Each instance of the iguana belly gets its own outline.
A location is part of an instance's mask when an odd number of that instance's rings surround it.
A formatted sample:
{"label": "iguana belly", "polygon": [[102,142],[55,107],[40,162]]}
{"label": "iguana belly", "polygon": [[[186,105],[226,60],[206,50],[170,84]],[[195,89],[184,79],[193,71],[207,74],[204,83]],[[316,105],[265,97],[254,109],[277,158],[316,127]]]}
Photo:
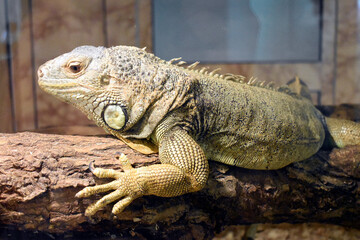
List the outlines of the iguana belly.
{"label": "iguana belly", "polygon": [[248,140],[240,139],[237,144],[227,147],[219,147],[219,145],[215,143],[209,144],[209,142],[206,144],[200,142],[200,144],[204,150],[208,159],[224,163],[228,165],[232,165],[245,168],[262,170],[279,169],[293,162],[303,160],[310,157],[318,151],[321,146],[321,139],[315,139],[301,143],[299,142],[294,142],[285,144],[260,143],[255,140]]}

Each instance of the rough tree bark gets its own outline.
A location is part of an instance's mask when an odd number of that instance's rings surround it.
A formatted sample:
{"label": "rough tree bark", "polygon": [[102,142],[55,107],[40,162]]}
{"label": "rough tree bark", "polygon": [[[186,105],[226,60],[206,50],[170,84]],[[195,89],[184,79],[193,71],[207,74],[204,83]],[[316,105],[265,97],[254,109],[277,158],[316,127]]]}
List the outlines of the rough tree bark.
{"label": "rough tree bark", "polygon": [[360,147],[354,146],[343,149],[335,149],[331,152],[323,150],[311,158],[276,171],[258,171],[226,166],[212,162],[208,184],[202,191],[173,198],[161,198],[153,196],[147,196],[136,200],[115,219],[110,216],[111,205],[98,213],[93,219],[87,219],[83,214],[86,207],[102,195],[84,199],[75,199],[74,194],[85,186],[104,183],[110,180],[98,179],[89,172],[88,165],[91,160],[95,160],[95,167],[122,169],[114,157],[120,152],[126,154],[135,167],[158,163],[157,155],[146,156],[133,151],[113,137],[69,136],[25,132],[13,134],[0,134],[0,223],[15,226],[19,229],[39,230],[54,233],[73,231],[109,230],[115,227],[127,234],[157,237],[189,234],[198,239],[211,237],[214,231],[219,231],[227,225],[257,223],[279,223],[322,222],[339,224],[360,228]]}

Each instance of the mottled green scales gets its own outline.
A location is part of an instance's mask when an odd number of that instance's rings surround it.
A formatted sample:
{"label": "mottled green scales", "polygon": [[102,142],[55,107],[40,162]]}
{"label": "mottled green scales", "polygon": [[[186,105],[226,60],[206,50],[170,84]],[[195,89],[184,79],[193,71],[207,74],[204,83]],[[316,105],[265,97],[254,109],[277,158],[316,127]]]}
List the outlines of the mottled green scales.
{"label": "mottled green scales", "polygon": [[185,62],[164,61],[142,49],[124,46],[108,48],[101,47],[83,46],[47,62],[39,68],[39,85],[45,91],[77,107],[100,126],[123,141],[132,148],[146,154],[158,152],[161,164],[133,169],[124,155],[120,157],[125,172],[90,167],[92,171],[98,177],[115,178],[111,183],[86,188],[78,193],[76,197],[86,197],[99,192],[114,190],[86,210],[86,215],[90,216],[107,204],[120,199],[114,206],[112,212],[118,214],[135,199],[144,195],[155,195],[165,197],[170,197],[200,190],[206,183],[209,172],[208,159],[231,165],[253,169],[278,169],[296,161],[301,161],[315,154],[323,144],[327,135],[326,141],[340,147],[353,144],[360,144],[360,126],[350,121],[326,118],[311,104],[310,100],[291,91],[288,87],[275,88],[259,83],[254,83],[252,78],[246,84],[241,76],[231,75],[219,75],[214,71],[209,73],[204,69],[196,69],[197,62],[187,67],[180,66]]}

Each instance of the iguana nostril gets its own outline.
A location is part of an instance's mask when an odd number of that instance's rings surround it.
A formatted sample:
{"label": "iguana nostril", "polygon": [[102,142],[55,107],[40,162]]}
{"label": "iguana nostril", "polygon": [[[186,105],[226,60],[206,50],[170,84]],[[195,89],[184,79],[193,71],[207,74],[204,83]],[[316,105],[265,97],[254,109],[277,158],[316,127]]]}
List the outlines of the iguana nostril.
{"label": "iguana nostril", "polygon": [[40,67],[38,70],[38,77],[40,78],[44,76],[43,72],[42,71]]}

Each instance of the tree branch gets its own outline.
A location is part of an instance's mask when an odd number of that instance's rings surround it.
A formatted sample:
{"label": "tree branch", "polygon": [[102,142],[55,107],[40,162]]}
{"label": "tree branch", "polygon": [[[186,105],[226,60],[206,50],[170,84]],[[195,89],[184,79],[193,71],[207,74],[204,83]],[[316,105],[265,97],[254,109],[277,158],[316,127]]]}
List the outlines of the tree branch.
{"label": "tree branch", "polygon": [[100,195],[85,199],[75,199],[74,194],[86,186],[103,183],[110,180],[98,179],[89,172],[88,165],[91,160],[95,160],[95,166],[106,168],[120,169],[120,165],[114,157],[120,152],[126,154],[135,167],[158,163],[157,155],[147,156],[134,152],[117,139],[111,137],[69,136],[25,132],[13,134],[0,134],[0,224],[15,225],[20,229],[27,229],[58,233],[66,231],[104,230],[116,227],[128,232],[145,231],[150,234],[172,234],[177,231],[183,231],[204,236],[220,230],[227,225],[255,223],[273,223],[284,222],[295,223],[312,221],[341,224],[347,226],[360,227],[360,202],[359,198],[360,164],[360,147],[355,146],[342,149],[335,149],[331,152],[321,151],[310,159],[296,163],[276,171],[258,171],[226,166],[212,162],[208,184],[202,191],[173,198],[161,198],[153,196],[147,196],[136,200],[114,220],[110,214],[112,205],[99,212],[90,220],[83,215],[86,207],[100,197]]}

